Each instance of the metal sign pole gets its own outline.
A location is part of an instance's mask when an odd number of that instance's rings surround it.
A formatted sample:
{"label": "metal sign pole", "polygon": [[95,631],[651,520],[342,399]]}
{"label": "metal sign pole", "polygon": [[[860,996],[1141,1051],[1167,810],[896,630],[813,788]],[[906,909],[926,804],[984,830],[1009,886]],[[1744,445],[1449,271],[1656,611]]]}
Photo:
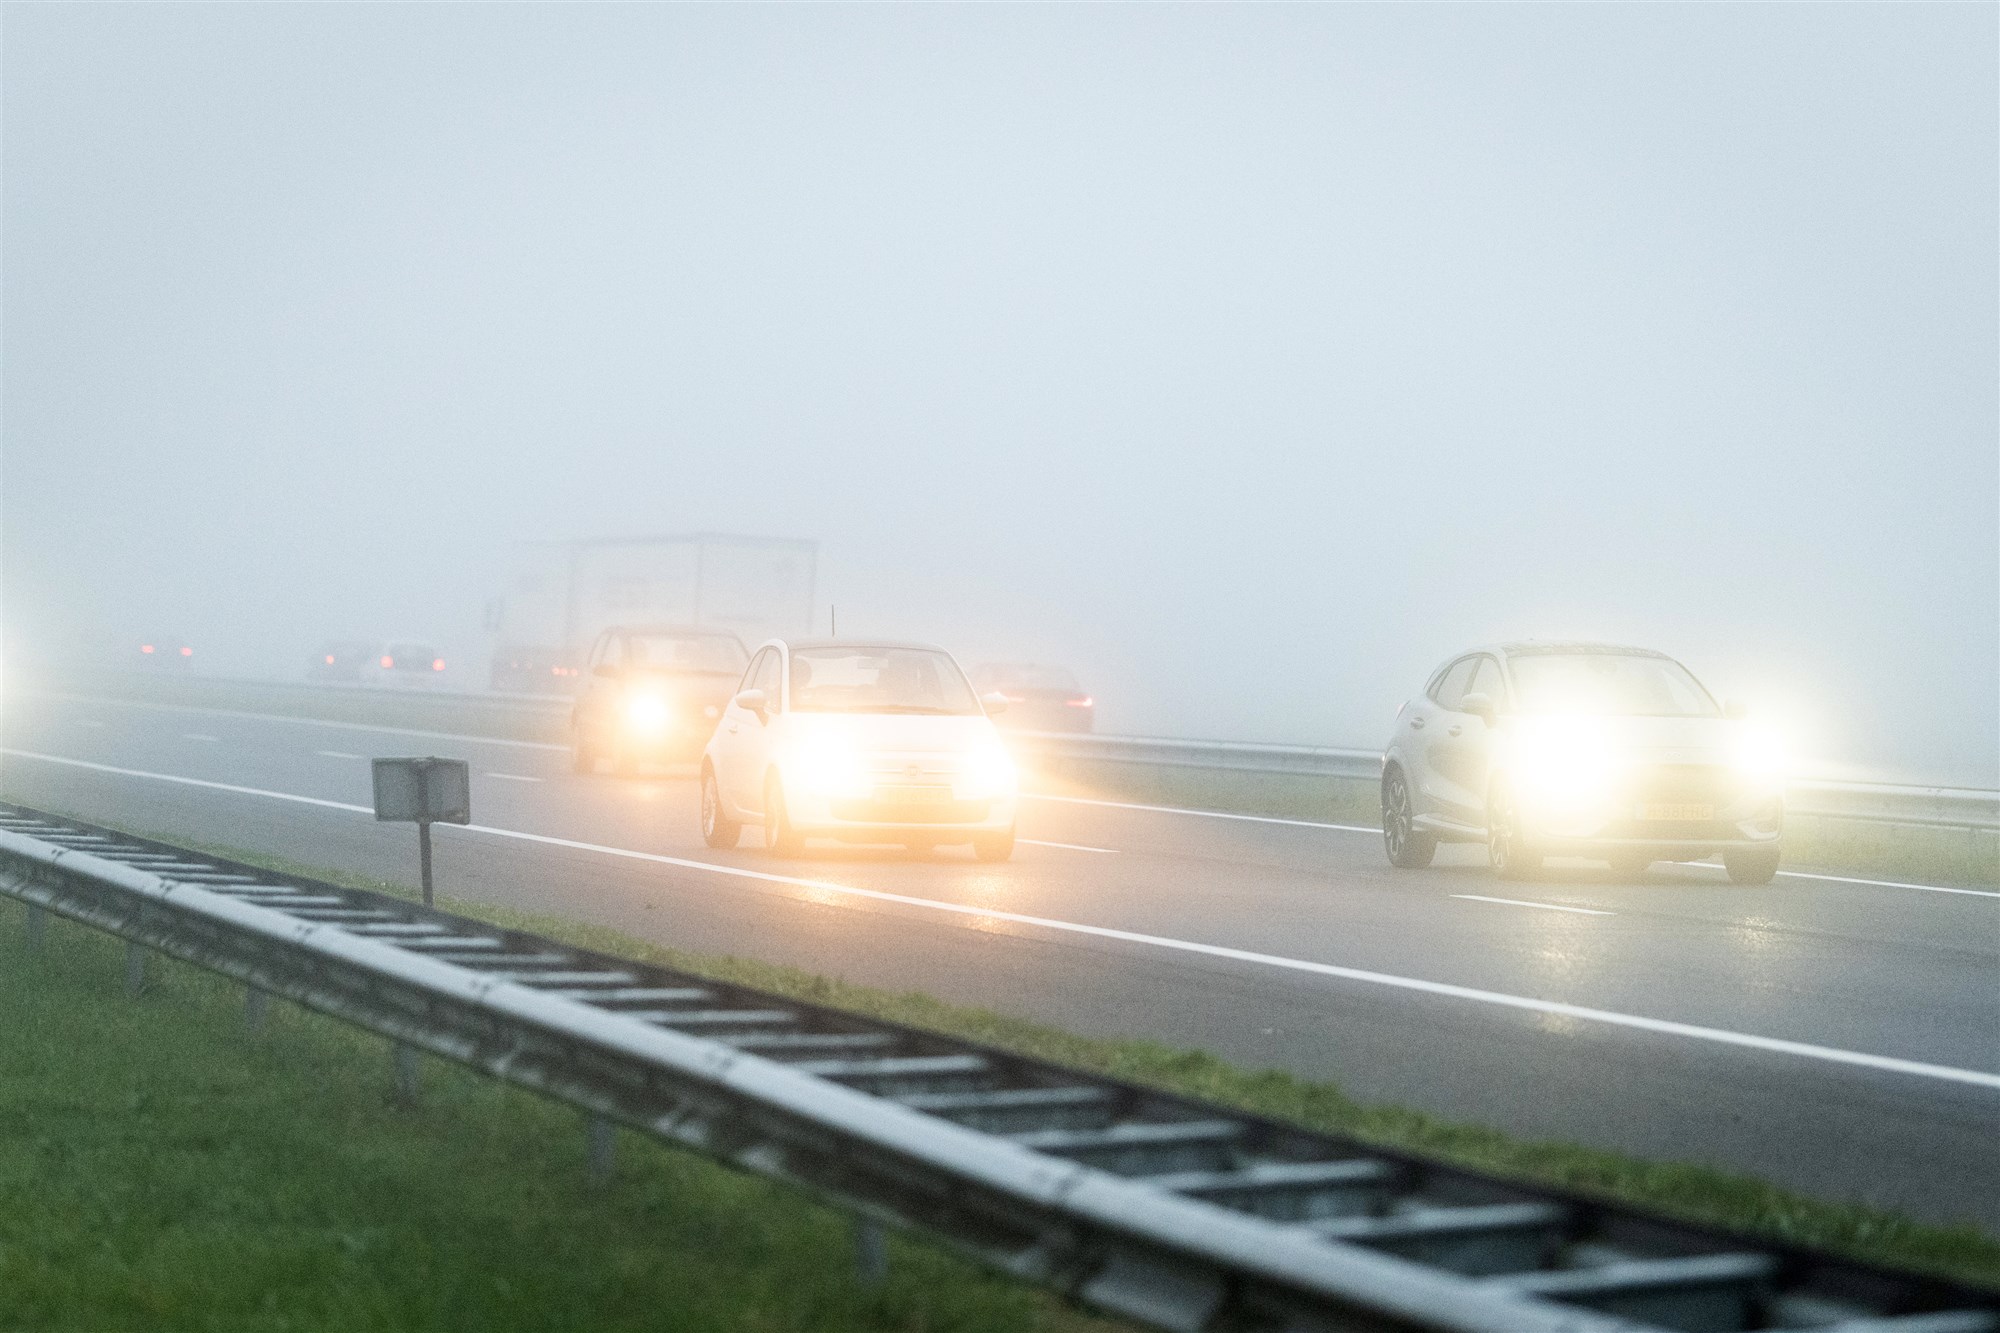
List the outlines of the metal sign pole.
{"label": "metal sign pole", "polygon": [[432,846],[431,839],[431,820],[418,820],[419,835],[422,900],[426,907],[433,906]]}

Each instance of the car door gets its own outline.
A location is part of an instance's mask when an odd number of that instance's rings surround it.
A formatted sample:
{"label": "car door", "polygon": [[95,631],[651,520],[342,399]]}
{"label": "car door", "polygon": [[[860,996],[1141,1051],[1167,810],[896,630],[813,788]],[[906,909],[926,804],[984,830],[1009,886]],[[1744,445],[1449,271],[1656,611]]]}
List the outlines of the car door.
{"label": "car door", "polygon": [[1473,668],[1462,689],[1451,695],[1452,706],[1445,711],[1432,735],[1434,762],[1439,772],[1440,792],[1451,808],[1445,817],[1469,826],[1484,828],[1489,780],[1497,739],[1496,729],[1483,718],[1457,707],[1466,696],[1483,693],[1497,708],[1505,704],[1505,683],[1497,660],[1484,654],[1471,659]]}
{"label": "car door", "polygon": [[[738,813],[762,813],[762,778],[768,762],[771,713],[762,718],[736,703],[733,694],[718,724],[714,747],[717,784],[729,806]],[[778,704],[780,679],[779,654],[775,646],[765,646],[753,657],[736,694],[756,688],[764,691],[773,708]]]}
{"label": "car door", "polygon": [[1479,656],[1469,655],[1452,662],[1426,697],[1413,705],[1406,719],[1410,755],[1414,758],[1412,784],[1420,796],[1419,811],[1458,824],[1468,823],[1463,791],[1452,783],[1450,742],[1462,733],[1463,716],[1455,708],[1467,690]]}

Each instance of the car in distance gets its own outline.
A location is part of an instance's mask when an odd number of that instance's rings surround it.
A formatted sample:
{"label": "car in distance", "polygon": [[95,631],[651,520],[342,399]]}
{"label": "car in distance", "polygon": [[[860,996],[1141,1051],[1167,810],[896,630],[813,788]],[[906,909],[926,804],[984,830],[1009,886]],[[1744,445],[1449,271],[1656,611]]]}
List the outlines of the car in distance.
{"label": "car in distance", "polygon": [[446,665],[445,660],[430,643],[412,640],[389,641],[377,649],[371,659],[364,658],[360,665],[359,678],[363,683],[390,688],[440,688]]}
{"label": "car in distance", "polygon": [[628,774],[645,762],[690,762],[700,756],[749,657],[741,641],[729,631],[670,625],[614,625],[602,631],[589,649],[572,712],[573,766],[578,773],[594,773],[601,760],[609,759],[615,771]]}
{"label": "car in distance", "polygon": [[967,842],[981,861],[1004,861],[1013,853],[1018,786],[1015,767],[987,713],[1005,706],[997,699],[982,701],[954,659],[942,649],[920,644],[772,640],[759,647],[703,756],[700,774],[702,834],[710,847],[734,847],[745,823],[761,825],[766,845],[779,855],[797,855],[810,837],[924,848]]}
{"label": "car in distance", "polygon": [[383,655],[380,645],[371,642],[355,640],[340,640],[325,643],[308,661],[306,675],[308,680],[325,683],[358,683],[371,662]]}
{"label": "car in distance", "polygon": [[136,665],[143,669],[184,669],[190,667],[194,649],[185,641],[175,636],[154,636],[142,639],[138,645]]}
{"label": "car in distance", "polygon": [[1007,706],[999,725],[1031,731],[1089,733],[1094,727],[1094,698],[1082,690],[1072,673],[1064,667],[1027,663],[985,663],[974,667],[969,676],[981,696],[997,694],[1005,700]]}
{"label": "car in distance", "polygon": [[1784,794],[1776,747],[1768,733],[1712,696],[1684,665],[1653,650],[1601,644],[1525,642],[1474,649],[1447,661],[1399,712],[1385,755],[1381,791],[1385,845],[1392,864],[1409,869],[1428,865],[1440,842],[1485,842],[1492,867],[1505,878],[1530,877],[1550,855],[1606,860],[1621,873],[1636,874],[1655,861],[1696,859],[1720,853],[1731,880],[1745,884],[1769,883],[1779,867]]}

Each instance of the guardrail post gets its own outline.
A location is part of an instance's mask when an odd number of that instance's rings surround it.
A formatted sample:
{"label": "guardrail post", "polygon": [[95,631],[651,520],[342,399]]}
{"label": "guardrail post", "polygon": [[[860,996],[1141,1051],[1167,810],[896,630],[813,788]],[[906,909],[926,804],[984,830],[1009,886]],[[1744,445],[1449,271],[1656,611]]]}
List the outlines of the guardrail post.
{"label": "guardrail post", "polygon": [[125,991],[128,998],[136,999],[141,995],[146,983],[146,948],[135,941],[127,941],[125,956]]}
{"label": "guardrail post", "polygon": [[45,935],[46,913],[41,907],[29,903],[26,908],[25,927],[25,939],[29,950],[38,952],[42,947]]}
{"label": "guardrail post", "polygon": [[615,1157],[615,1126],[608,1116],[592,1111],[586,1121],[587,1177],[592,1185],[601,1187],[609,1183],[613,1173]]}
{"label": "guardrail post", "polygon": [[863,1287],[876,1287],[886,1281],[888,1269],[887,1236],[880,1222],[868,1217],[855,1216],[853,1224],[856,1276]]}
{"label": "guardrail post", "polygon": [[262,1033],[266,1025],[270,994],[254,986],[247,986],[245,993],[245,1021],[248,1032],[254,1036]]}
{"label": "guardrail post", "polygon": [[418,1049],[401,1041],[394,1041],[392,1045],[392,1061],[395,1099],[400,1104],[406,1106],[414,1105],[418,1099],[420,1066]]}

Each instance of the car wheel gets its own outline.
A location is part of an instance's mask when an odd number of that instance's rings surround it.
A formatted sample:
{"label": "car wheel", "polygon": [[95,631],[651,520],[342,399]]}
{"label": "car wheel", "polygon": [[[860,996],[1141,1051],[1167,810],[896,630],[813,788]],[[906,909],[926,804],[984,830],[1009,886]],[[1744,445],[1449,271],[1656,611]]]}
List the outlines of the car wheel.
{"label": "car wheel", "polygon": [[803,852],[804,840],[793,827],[787,814],[781,784],[774,774],[767,782],[765,792],[764,834],[766,847],[776,856],[790,858],[799,856]]}
{"label": "car wheel", "polygon": [[1723,856],[1724,864],[1731,882],[1744,885],[1768,885],[1776,875],[1780,862],[1780,851],[1775,848],[1726,849]]}
{"label": "car wheel", "polygon": [[1415,828],[1413,803],[1405,775],[1400,768],[1391,768],[1385,776],[1382,791],[1382,823],[1385,845],[1389,861],[1398,868],[1419,869],[1431,865],[1437,846],[1436,836]]}
{"label": "car wheel", "polygon": [[1010,859],[1016,842],[1016,828],[1010,825],[1006,830],[994,833],[976,835],[973,840],[973,848],[976,858],[982,862],[1004,862]]}
{"label": "car wheel", "polygon": [[707,847],[719,849],[731,849],[737,847],[741,831],[741,823],[730,819],[725,815],[719,792],[719,786],[712,769],[704,768],[701,776],[700,803],[701,831]]}
{"label": "car wheel", "polygon": [[1542,867],[1543,853],[1530,842],[1526,835],[1518,807],[1508,787],[1503,783],[1495,783],[1488,804],[1488,840],[1489,864],[1502,879],[1520,880],[1532,877]]}

